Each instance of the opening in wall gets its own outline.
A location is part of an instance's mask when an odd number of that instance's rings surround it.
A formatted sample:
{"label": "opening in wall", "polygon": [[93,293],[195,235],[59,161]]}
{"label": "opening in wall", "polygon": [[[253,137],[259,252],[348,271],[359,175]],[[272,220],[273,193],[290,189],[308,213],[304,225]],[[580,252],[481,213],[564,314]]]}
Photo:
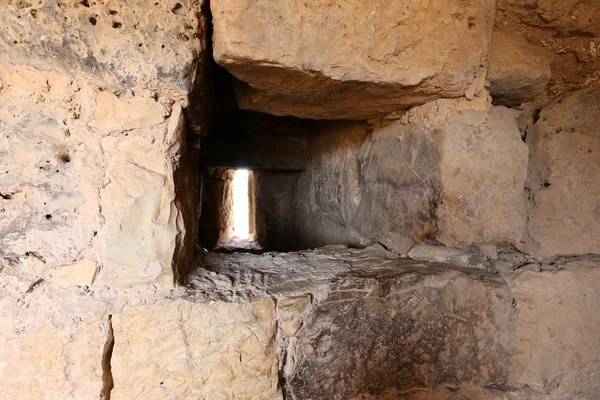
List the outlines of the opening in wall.
{"label": "opening in wall", "polygon": [[232,216],[232,240],[250,240],[250,203],[249,199],[250,195],[249,186],[249,171],[245,169],[234,170],[232,185],[233,189],[232,194],[233,211]]}
{"label": "opening in wall", "polygon": [[232,251],[249,250],[247,251],[259,251],[261,247],[256,239],[255,230],[255,177],[252,171],[244,169],[208,168],[203,173],[203,194],[200,224],[200,245],[209,250]]}

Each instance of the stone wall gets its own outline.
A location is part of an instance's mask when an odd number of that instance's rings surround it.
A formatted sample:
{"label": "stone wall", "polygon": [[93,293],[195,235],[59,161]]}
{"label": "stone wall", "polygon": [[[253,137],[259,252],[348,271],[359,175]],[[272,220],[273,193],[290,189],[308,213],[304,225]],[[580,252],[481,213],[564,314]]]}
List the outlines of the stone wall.
{"label": "stone wall", "polygon": [[[386,1],[168,1],[42,0],[38,2],[0,0],[0,398],[15,399],[416,399],[599,399],[600,339],[598,312],[600,293],[600,122],[598,10],[593,1]],[[217,201],[201,201],[198,176],[202,167],[236,167],[252,162],[258,169],[254,191],[257,238],[273,249],[325,248],[286,253],[221,254],[201,252],[199,209],[205,225],[231,214]],[[232,75],[238,107],[221,109],[211,98],[219,89],[215,72]],[[223,199],[224,189],[217,184],[213,191]]]}

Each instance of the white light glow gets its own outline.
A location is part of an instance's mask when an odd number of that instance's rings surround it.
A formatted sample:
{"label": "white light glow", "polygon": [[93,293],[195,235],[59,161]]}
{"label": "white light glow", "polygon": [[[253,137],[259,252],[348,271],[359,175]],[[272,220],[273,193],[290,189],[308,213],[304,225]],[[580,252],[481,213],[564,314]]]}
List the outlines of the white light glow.
{"label": "white light glow", "polygon": [[233,179],[233,234],[234,238],[245,239],[249,239],[249,170],[240,169],[235,171]]}

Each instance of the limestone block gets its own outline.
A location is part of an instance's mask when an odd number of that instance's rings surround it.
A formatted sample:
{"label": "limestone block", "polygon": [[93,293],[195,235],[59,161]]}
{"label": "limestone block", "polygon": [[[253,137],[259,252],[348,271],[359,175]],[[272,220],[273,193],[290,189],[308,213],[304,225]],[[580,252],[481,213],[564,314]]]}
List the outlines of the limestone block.
{"label": "limestone block", "polygon": [[19,313],[17,317],[3,308],[3,315],[0,319],[0,397],[4,399],[38,399],[42,400],[65,399],[94,399],[99,400],[103,385],[102,356],[108,330],[108,317],[92,313],[69,314],[57,312]]}
{"label": "limestone block", "polygon": [[521,249],[543,256],[550,256],[558,254],[600,253],[600,91],[584,90],[568,93],[542,110],[538,121],[527,130],[527,142],[530,152],[528,187],[531,195],[528,225],[528,235]]}
{"label": "limestone block", "polygon": [[122,314],[113,316],[115,344],[111,363],[114,382],[114,387],[111,398],[116,400],[136,398],[185,399],[266,399],[277,394],[278,365],[274,344],[275,327],[274,304],[272,300],[263,300],[248,304],[217,303],[203,304],[179,300],[162,302],[152,306],[126,308]]}
{"label": "limestone block", "polygon": [[175,190],[171,166],[162,149],[154,144],[156,139],[166,135],[166,123],[151,128],[139,130],[128,136],[107,136],[102,141],[102,148],[107,157],[107,174],[111,181],[100,191],[102,211],[104,218],[104,227],[102,234],[105,255],[104,266],[100,279],[122,284],[157,281],[168,285],[173,279],[172,263],[178,234],[177,210],[174,204],[175,198]]}
{"label": "limestone block", "polygon": [[439,147],[432,135],[416,124],[405,125],[399,122],[394,122],[386,126],[375,128],[362,145],[358,154],[358,169],[360,173],[360,194],[357,198],[356,217],[352,225],[362,234],[395,251],[406,254],[415,243],[436,232],[435,210],[436,206],[436,193],[439,186],[439,170],[440,154]]}
{"label": "limestone block", "polygon": [[400,120],[376,129],[363,145],[359,158],[363,193],[359,207],[356,228],[374,226],[365,234],[395,250],[406,254],[414,244],[435,233],[439,241],[448,246],[462,246],[474,243],[495,242],[519,243],[523,235],[526,215],[524,184],[527,172],[527,148],[522,141],[516,123],[517,113],[502,107],[491,107],[484,96],[474,100],[439,100],[410,110]]}
{"label": "limestone block", "polygon": [[441,137],[440,192],[440,202],[438,210],[438,231],[436,238],[446,245],[466,245],[471,243],[502,242],[517,244],[523,237],[526,220],[525,182],[527,174],[528,147],[522,142],[517,125],[518,113],[503,107],[493,107],[488,110],[466,110],[452,115],[446,126],[440,127],[444,133]]}
{"label": "limestone block", "polygon": [[[579,392],[583,398],[596,398],[600,391],[600,385],[597,376],[600,365],[600,315],[598,311],[600,304],[600,270],[598,262],[590,260],[581,260],[561,264],[557,266],[542,266],[541,272],[525,270],[507,278],[510,284],[515,300],[517,323],[515,334],[515,349],[510,368],[510,380],[513,384],[526,385],[539,392],[563,394],[554,398],[572,398],[564,392],[566,386],[579,386],[571,395]],[[582,394],[589,393],[589,397]]]}
{"label": "limestone block", "polygon": [[488,285],[456,271],[420,268],[405,270],[399,265],[392,269],[379,268],[377,272],[347,273],[331,282],[331,289],[326,299],[316,304],[298,333],[294,356],[296,363],[294,370],[287,376],[288,390],[293,398],[306,399],[383,399],[404,398],[407,389],[417,387],[422,390],[433,387],[442,382],[447,385],[464,385],[470,382],[476,385],[502,385],[506,380],[510,356],[510,323],[505,320],[511,306],[507,300],[507,287]]}
{"label": "limestone block", "polygon": [[496,30],[493,32],[490,53],[490,65],[487,78],[489,82],[488,88],[495,104],[514,106],[526,102],[544,91],[551,76],[551,64],[553,57],[553,51],[529,43],[526,39],[517,35]]}
{"label": "limestone block", "polygon": [[306,169],[300,175],[294,196],[297,200],[292,210],[297,220],[285,225],[297,224],[301,243],[309,247],[337,244],[357,246],[379,243],[404,255],[416,244],[433,235],[445,245],[463,247],[474,243],[501,242],[516,244],[523,238],[526,220],[525,182],[527,173],[527,146],[523,143],[516,122],[519,113],[503,107],[492,107],[484,94],[471,100],[438,100],[409,110],[398,120],[374,127],[371,133],[365,124],[346,122],[330,122],[320,125],[317,135],[309,138],[310,159]]}
{"label": "limestone block", "polygon": [[198,2],[187,0],[176,2],[149,2],[142,0],[110,3],[74,0],[65,2],[47,1],[37,3],[24,1],[4,3],[0,19],[0,62],[27,65],[41,69],[51,69],[64,72],[73,77],[82,75],[91,78],[103,86],[158,90],[169,92],[172,98],[183,102],[194,81],[199,59],[203,50],[205,25]]}
{"label": "limestone block", "polygon": [[381,0],[367,2],[356,0],[340,2],[324,2],[319,0],[278,2],[266,0],[211,0],[214,31],[214,59],[240,80],[236,88],[239,105],[243,108],[274,114],[319,119],[365,119],[383,116],[391,112],[440,97],[461,97],[486,61],[494,12],[494,1],[480,0],[467,3],[454,0],[447,2],[431,2],[416,0],[401,2]]}

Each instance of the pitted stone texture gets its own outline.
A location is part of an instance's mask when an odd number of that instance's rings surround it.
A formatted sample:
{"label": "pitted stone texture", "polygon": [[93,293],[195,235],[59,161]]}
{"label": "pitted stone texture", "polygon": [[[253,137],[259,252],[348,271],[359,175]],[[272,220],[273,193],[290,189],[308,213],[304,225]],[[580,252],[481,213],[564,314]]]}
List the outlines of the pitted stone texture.
{"label": "pitted stone texture", "polygon": [[45,0],[40,2],[23,1],[3,3],[0,19],[0,62],[29,65],[41,69],[52,69],[64,72],[73,77],[83,75],[89,77],[106,86],[140,90],[145,89],[163,92],[178,101],[185,102],[195,77],[199,56],[203,50],[204,32],[205,28],[200,12],[200,1],[184,0],[176,2],[149,2],[142,0],[120,2],[71,0],[60,2]]}
{"label": "pitted stone texture", "polygon": [[159,303],[153,306],[126,308],[122,314],[113,316],[115,343],[111,365],[115,385],[111,396],[113,400],[140,398],[183,399],[267,399],[277,394],[278,366],[274,341],[275,329],[274,304],[272,300],[263,300],[248,304],[214,303],[204,304],[178,300]]}
{"label": "pitted stone texture", "polygon": [[528,236],[521,249],[542,256],[566,254],[600,253],[600,90],[583,90],[567,93],[542,110],[538,122],[528,129],[527,142],[530,149],[529,176],[528,183],[531,193],[531,200],[528,224]]}
{"label": "pitted stone texture", "polygon": [[2,86],[0,97],[0,187],[1,198],[0,239],[2,253],[14,257],[34,256],[45,263],[44,270],[36,273],[44,274],[54,266],[74,264],[95,242],[96,235],[101,228],[99,193],[104,181],[103,161],[97,137],[87,135],[84,120],[93,103],[89,97],[89,86],[60,73],[41,71],[18,65],[0,64],[0,79]]}
{"label": "pitted stone texture", "polygon": [[514,106],[525,102],[542,93],[545,89],[552,74],[551,67],[553,51],[533,45],[524,38],[514,34],[496,30],[493,32],[490,53],[490,65],[487,78],[489,82],[489,90],[495,104]]}
{"label": "pitted stone texture", "polygon": [[600,372],[600,315],[597,311],[600,306],[600,264],[591,260],[563,262],[554,265],[543,265],[540,272],[527,268],[507,278],[514,296],[517,321],[515,337],[515,351],[512,359],[509,378],[512,384],[527,386],[541,393],[548,393],[557,398],[597,398],[600,394],[600,381],[597,376]]}
{"label": "pitted stone texture", "polygon": [[[193,198],[193,185],[176,183],[183,166],[180,159],[186,151],[180,104],[164,103],[148,96],[99,90],[86,79],[74,79],[61,73],[41,71],[26,66],[0,64],[0,168],[0,200],[3,217],[0,221],[1,256],[23,261],[22,274],[47,279],[60,274],[60,281],[89,285],[96,275],[90,267],[80,271],[84,258],[101,267],[97,277],[104,282],[125,285],[142,282],[154,282],[172,285],[174,264],[191,255],[182,250],[182,243],[193,236],[183,219],[183,214],[195,212],[195,208],[183,206],[178,191],[184,190],[189,198]],[[88,275],[82,280],[80,272]]]}
{"label": "pitted stone texture", "polygon": [[454,1],[444,3],[416,0],[401,2],[380,0],[367,2],[356,0],[341,2],[324,2],[320,0],[275,2],[267,0],[253,1],[211,0],[214,29],[214,59],[241,81],[236,87],[238,102],[242,108],[274,114],[317,119],[365,119],[383,116],[391,112],[442,97],[459,97],[463,95],[486,61],[494,13],[494,1],[480,0],[469,3]]}

